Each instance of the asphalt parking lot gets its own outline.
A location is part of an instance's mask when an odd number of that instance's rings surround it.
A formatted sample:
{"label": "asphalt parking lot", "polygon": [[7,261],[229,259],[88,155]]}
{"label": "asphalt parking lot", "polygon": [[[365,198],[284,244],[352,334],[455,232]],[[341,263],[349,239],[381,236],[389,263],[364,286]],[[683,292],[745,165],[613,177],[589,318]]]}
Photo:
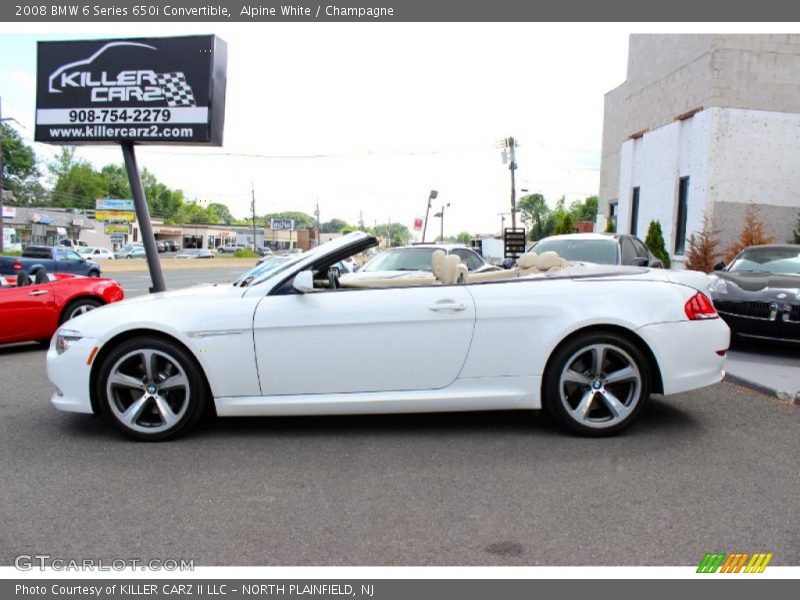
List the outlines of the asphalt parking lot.
{"label": "asphalt parking lot", "polygon": [[[11,564],[15,555],[37,553],[66,558],[184,558],[201,565],[571,565],[693,565],[708,551],[774,552],[773,564],[800,565],[800,469],[796,446],[800,435],[800,407],[729,383],[666,399],[654,396],[641,418],[625,435],[605,440],[584,439],[560,432],[545,417],[529,412],[306,418],[209,419],[191,436],[171,443],[143,444],[125,440],[104,419],[56,412],[48,402],[52,389],[44,374],[44,351],[34,344],[0,348],[0,520],[0,564]],[[233,277],[214,268],[214,274],[191,274],[191,281]],[[137,274],[119,274],[125,287],[140,281]],[[178,288],[180,279],[167,274],[169,286]]]}

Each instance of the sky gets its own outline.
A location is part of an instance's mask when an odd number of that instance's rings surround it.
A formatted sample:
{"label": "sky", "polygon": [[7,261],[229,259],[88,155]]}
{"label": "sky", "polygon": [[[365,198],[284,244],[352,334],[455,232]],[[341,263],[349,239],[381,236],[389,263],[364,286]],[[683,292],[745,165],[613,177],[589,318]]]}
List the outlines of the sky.
{"label": "sky", "polygon": [[[356,224],[362,217],[366,225],[398,221],[410,227],[415,217],[424,216],[430,189],[438,190],[428,227],[438,233],[441,222],[432,216],[446,203],[444,234],[500,232],[501,213],[509,211],[511,187],[508,166],[502,163],[498,142],[509,135],[518,138],[517,195],[541,191],[552,205],[562,194],[572,201],[598,192],[604,94],[625,81],[628,35],[625,29],[552,24],[268,23],[166,25],[108,24],[13,26],[0,23],[0,93],[3,116],[19,120],[18,130],[31,144],[34,129],[36,41],[217,33],[228,45],[228,73],[224,142],[222,147],[153,146],[136,148],[139,162],[170,187],[182,189],[190,199],[225,203],[238,218],[249,215],[251,187],[255,190],[257,214],[296,209],[312,214],[318,201],[322,222],[337,217]],[[123,161],[117,146],[81,146],[77,153],[98,167]],[[36,154],[46,160],[57,152],[57,147],[35,143]]]}

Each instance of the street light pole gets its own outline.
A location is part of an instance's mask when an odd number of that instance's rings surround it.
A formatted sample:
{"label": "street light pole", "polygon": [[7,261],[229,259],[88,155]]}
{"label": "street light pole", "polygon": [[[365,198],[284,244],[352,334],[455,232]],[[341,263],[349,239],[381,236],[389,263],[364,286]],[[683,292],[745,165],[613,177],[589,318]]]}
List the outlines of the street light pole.
{"label": "street light pole", "polygon": [[506,139],[506,148],[508,149],[510,162],[509,167],[511,175],[511,213],[512,229],[516,229],[516,203],[515,180],[515,172],[517,168],[515,152],[517,145],[516,139],[512,136]]}
{"label": "street light pole", "polygon": [[440,211],[433,216],[440,218],[440,242],[442,242],[444,238],[444,233],[443,235],[444,228],[443,223],[444,225],[444,217],[445,209],[450,206],[450,202],[445,205],[442,205]]}
{"label": "street light pole", "polygon": [[431,206],[432,200],[438,197],[438,190],[431,190],[428,199],[426,212],[425,219],[423,226],[422,244],[425,240],[426,232],[429,213]]}

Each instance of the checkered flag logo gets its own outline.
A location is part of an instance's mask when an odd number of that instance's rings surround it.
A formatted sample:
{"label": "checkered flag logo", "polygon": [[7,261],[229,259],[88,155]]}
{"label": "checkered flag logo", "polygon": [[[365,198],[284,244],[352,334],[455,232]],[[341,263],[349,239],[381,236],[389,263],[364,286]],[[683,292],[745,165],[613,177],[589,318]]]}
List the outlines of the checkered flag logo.
{"label": "checkered flag logo", "polygon": [[163,92],[169,107],[195,106],[196,104],[191,87],[187,82],[185,75],[181,72],[168,73],[158,74],[157,81]]}

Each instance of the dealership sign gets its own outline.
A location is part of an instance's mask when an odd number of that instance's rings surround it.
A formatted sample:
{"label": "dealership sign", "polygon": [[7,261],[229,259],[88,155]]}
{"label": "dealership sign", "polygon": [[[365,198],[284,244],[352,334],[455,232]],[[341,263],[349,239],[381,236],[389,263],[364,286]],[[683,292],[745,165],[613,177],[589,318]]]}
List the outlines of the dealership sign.
{"label": "dealership sign", "polygon": [[295,226],[295,222],[293,219],[281,218],[271,218],[270,221],[270,230],[294,230]]}
{"label": "dealership sign", "polygon": [[128,224],[105,223],[104,228],[105,234],[128,234],[130,233]]}
{"label": "dealership sign", "polygon": [[106,210],[115,210],[134,211],[134,201],[131,199],[97,199],[95,209],[101,211]]}
{"label": "dealership sign", "polygon": [[190,36],[184,37],[84,41],[38,42],[37,99],[35,141],[55,143],[134,142],[221,145],[224,119],[227,48],[225,42],[214,36]]}
{"label": "dealership sign", "polygon": [[131,222],[135,220],[134,212],[130,211],[96,211],[95,218],[97,221],[104,222]]}

